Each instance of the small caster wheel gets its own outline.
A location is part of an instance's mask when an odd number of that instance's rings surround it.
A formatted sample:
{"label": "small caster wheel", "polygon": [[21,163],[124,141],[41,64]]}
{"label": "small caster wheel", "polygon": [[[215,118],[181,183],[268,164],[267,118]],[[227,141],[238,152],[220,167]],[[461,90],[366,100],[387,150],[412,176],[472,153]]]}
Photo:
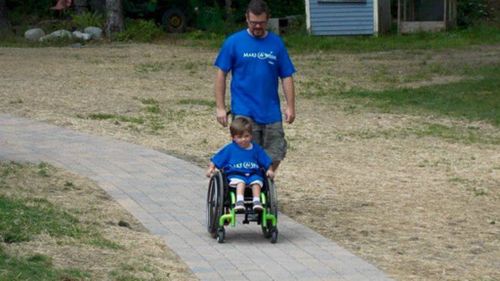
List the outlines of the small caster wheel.
{"label": "small caster wheel", "polygon": [[271,232],[271,228],[269,226],[267,227],[261,226],[262,232],[265,238],[271,238],[272,234]]}
{"label": "small caster wheel", "polygon": [[277,242],[278,238],[278,232],[277,228],[273,228],[271,231],[271,243],[273,244]]}
{"label": "small caster wheel", "polygon": [[219,228],[217,231],[217,242],[219,243],[223,243],[225,238],[225,229],[223,228]]}

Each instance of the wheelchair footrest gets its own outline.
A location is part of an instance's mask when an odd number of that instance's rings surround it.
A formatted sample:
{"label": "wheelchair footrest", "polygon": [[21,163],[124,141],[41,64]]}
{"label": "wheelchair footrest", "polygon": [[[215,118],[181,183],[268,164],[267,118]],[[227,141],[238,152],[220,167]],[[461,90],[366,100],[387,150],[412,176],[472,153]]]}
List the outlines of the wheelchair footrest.
{"label": "wheelchair footrest", "polygon": [[261,221],[259,219],[259,215],[256,213],[250,212],[252,213],[245,213],[245,217],[243,221],[241,222],[244,224],[249,224],[249,222],[253,221],[257,222]]}

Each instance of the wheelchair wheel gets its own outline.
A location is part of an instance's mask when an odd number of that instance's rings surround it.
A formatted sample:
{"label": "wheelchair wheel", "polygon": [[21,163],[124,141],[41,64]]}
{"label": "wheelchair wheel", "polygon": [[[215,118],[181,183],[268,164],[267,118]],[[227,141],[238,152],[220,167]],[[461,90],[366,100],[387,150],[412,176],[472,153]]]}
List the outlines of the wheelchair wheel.
{"label": "wheelchair wheel", "polygon": [[272,227],[271,231],[270,229],[271,237],[270,235],[271,240],[271,244],[272,242],[273,244],[277,242],[278,238],[278,231],[277,227]]}
{"label": "wheelchair wheel", "polygon": [[218,238],[219,219],[222,215],[223,211],[223,203],[224,199],[223,188],[224,190],[223,181],[223,175],[219,172],[217,172],[210,178],[209,185],[207,194],[206,211],[207,231],[211,234],[212,238]]}
{"label": "wheelchair wheel", "polygon": [[217,234],[217,242],[219,243],[223,243],[225,238],[225,231],[224,227],[220,227],[219,229],[218,227]]}
{"label": "wheelchair wheel", "polygon": [[[267,185],[267,200],[266,209],[268,213],[274,215],[277,220],[278,216],[278,210],[277,195],[274,183],[271,179],[267,179],[266,183]],[[272,226],[272,220],[267,220],[267,227],[261,226],[264,237],[271,238],[271,242],[274,243],[277,241],[277,233],[278,235],[277,226]],[[273,240],[273,235],[276,237]]]}

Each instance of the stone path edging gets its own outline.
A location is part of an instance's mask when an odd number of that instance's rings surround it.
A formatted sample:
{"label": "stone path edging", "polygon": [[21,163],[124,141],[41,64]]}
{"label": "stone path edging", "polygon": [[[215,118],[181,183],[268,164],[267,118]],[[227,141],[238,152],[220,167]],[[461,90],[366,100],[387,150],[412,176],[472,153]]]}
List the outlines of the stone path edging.
{"label": "stone path edging", "polygon": [[259,226],[255,224],[246,225],[238,224],[235,228],[227,227],[225,244],[219,244],[206,232],[205,217],[205,202],[207,183],[203,169],[177,158],[147,148],[105,137],[94,136],[27,119],[0,114],[0,160],[7,160],[37,162],[44,161],[94,180],[119,203],[134,216],[152,233],[162,238],[165,242],[191,269],[200,280],[347,280],[391,280],[381,271],[369,263],[352,254],[335,243],[284,215],[279,215],[279,239],[277,244],[272,244],[263,237]]}

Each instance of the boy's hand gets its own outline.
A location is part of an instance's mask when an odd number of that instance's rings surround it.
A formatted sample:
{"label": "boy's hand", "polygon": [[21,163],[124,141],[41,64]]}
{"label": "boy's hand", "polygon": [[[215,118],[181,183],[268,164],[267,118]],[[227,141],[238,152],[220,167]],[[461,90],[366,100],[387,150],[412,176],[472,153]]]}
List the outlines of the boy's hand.
{"label": "boy's hand", "polygon": [[273,170],[269,169],[268,169],[266,173],[266,176],[270,178],[270,179],[274,179],[275,175],[275,172]]}
{"label": "boy's hand", "polygon": [[215,171],[215,169],[210,167],[210,169],[209,167],[206,173],[206,177],[211,177]]}
{"label": "boy's hand", "polygon": [[206,173],[206,177],[211,177],[215,171],[216,169],[216,167],[214,163],[212,162],[210,162],[208,166],[207,172]]}

